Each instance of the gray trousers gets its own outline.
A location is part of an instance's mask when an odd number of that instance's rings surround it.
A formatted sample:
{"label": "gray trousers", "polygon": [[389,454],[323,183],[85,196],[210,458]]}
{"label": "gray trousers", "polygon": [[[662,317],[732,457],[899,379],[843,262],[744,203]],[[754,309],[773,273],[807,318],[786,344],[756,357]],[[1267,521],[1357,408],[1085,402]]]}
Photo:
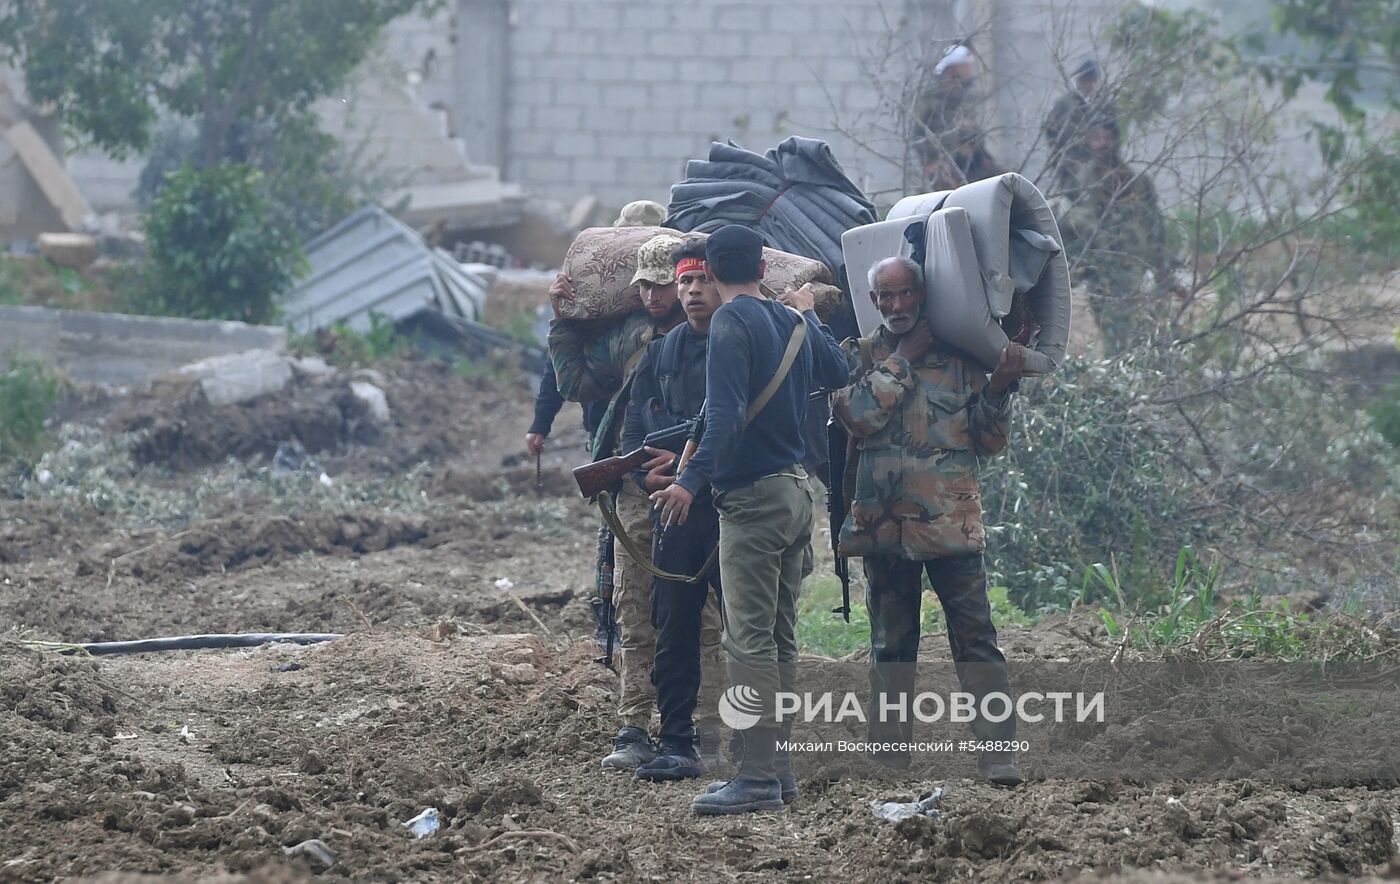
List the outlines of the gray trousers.
{"label": "gray trousers", "polygon": [[720,518],[720,564],[723,595],[724,631],[723,645],[728,654],[730,683],[736,690],[747,685],[756,691],[763,726],[776,726],[774,695],[779,690],[792,690],[795,680],[798,649],[796,638],[797,604],[802,579],[812,568],[811,538],[816,496],[803,468],[797,465],[781,473],[762,477],[750,485],[720,493],[715,499]]}

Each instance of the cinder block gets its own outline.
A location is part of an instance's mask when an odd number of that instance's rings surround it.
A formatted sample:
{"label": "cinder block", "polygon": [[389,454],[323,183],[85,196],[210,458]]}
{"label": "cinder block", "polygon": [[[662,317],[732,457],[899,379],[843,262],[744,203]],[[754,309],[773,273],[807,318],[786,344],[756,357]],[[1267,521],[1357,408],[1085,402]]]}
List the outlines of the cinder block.
{"label": "cinder block", "polygon": [[698,3],[680,4],[651,2],[649,3],[628,3],[623,5],[621,15],[624,30],[631,33],[642,32],[656,34],[667,32],[682,27],[687,29],[691,26],[690,11]]}
{"label": "cinder block", "polygon": [[648,99],[646,87],[641,85],[610,84],[603,87],[602,102],[602,107],[606,108],[625,109],[640,107],[646,105]]}
{"label": "cinder block", "polygon": [[[512,171],[512,176],[518,180],[530,182],[532,189],[537,188],[547,193],[550,187],[569,180],[572,168],[570,160],[551,157],[529,157],[522,159]],[[513,170],[518,167],[518,172]]]}
{"label": "cinder block", "polygon": [[718,82],[722,82],[726,77],[729,65],[716,63],[712,58],[699,58],[680,61],[673,69],[679,81],[691,84],[704,84]]}
{"label": "cinder block", "polygon": [[[718,32],[758,33],[771,29],[769,23],[765,20],[764,11],[761,6],[755,4],[735,5],[727,4],[720,7],[716,12],[712,30]],[[794,19],[788,19],[787,27],[793,26]]]}
{"label": "cinder block", "polygon": [[865,78],[857,62],[847,57],[829,56],[812,65],[825,82],[842,84],[862,81]]}
{"label": "cinder block", "polygon": [[623,17],[621,4],[614,2],[602,2],[602,0],[591,0],[586,2],[572,4],[573,19],[571,25],[574,30],[597,30],[619,32],[623,30]]}
{"label": "cinder block", "polygon": [[599,104],[599,85],[575,78],[567,81],[560,82],[555,85],[555,103],[562,105],[584,108],[592,107]]}
{"label": "cinder block", "polygon": [[540,128],[532,128],[510,133],[508,151],[526,156],[551,156],[555,154],[555,132]]}
{"label": "cinder block", "polygon": [[[534,126],[540,129],[551,131],[562,131],[579,130],[585,128],[585,114],[583,109],[577,106],[555,104],[534,108]],[[605,127],[607,123],[605,119],[600,121],[600,117],[605,118],[607,112],[594,110],[589,113],[588,128],[595,130]],[[626,120],[625,114],[620,122],[625,126]]]}
{"label": "cinder block", "polygon": [[555,48],[555,31],[547,27],[530,26],[513,28],[510,35],[510,49],[513,54],[520,57],[549,55]]}
{"label": "cinder block", "polygon": [[575,158],[572,162],[573,179],[575,183],[592,187],[615,185],[619,182],[619,163],[615,158],[595,156],[591,157]]}
{"label": "cinder block", "polygon": [[545,78],[522,79],[512,82],[510,104],[545,105],[554,102],[555,81]]}
{"label": "cinder block", "polygon": [[553,148],[554,154],[560,157],[589,157],[597,155],[599,145],[597,137],[591,132],[574,130],[560,130],[552,132]]}
{"label": "cinder block", "polygon": [[505,123],[509,131],[517,131],[533,129],[538,127],[537,117],[533,108],[522,103],[512,103],[507,107]]}

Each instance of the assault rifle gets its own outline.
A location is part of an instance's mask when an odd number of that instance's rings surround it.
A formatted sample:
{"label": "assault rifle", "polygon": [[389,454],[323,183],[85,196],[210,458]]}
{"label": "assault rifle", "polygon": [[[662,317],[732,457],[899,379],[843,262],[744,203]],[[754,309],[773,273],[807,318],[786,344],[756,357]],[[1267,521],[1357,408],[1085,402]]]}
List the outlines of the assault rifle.
{"label": "assault rifle", "polygon": [[649,447],[672,450],[685,444],[690,437],[698,419],[693,419],[669,428],[651,433],[644,438],[642,446],[631,452],[602,459],[575,468],[572,473],[584,498],[592,500],[601,492],[612,488],[629,473],[637,469],[654,456],[645,449]]}
{"label": "assault rifle", "polygon": [[615,539],[608,529],[602,528],[599,533],[597,554],[596,593],[591,603],[597,610],[596,616],[598,621],[606,630],[604,641],[604,656],[595,659],[611,669],[613,664],[617,628],[614,598],[615,554]]}
{"label": "assault rifle", "polygon": [[833,414],[828,423],[829,484],[827,490],[827,504],[832,548],[835,555],[834,570],[842,585],[842,606],[832,612],[841,614],[846,622],[850,622],[850,584],[849,561],[839,552],[839,536],[846,517],[846,483],[848,463],[853,453],[848,434]]}

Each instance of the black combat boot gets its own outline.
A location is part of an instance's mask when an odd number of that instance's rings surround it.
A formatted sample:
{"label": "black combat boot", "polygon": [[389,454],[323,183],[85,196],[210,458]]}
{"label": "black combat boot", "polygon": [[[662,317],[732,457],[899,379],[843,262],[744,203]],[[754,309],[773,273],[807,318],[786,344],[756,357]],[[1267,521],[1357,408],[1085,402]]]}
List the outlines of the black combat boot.
{"label": "black combat boot", "polygon": [[982,753],[979,757],[977,764],[977,771],[978,777],[994,785],[1009,788],[1014,788],[1024,783],[1024,777],[1016,766],[1010,753]]}
{"label": "black combat boot", "polygon": [[773,810],[781,810],[784,806],[781,787],[776,770],[776,744],[778,729],[770,727],[758,727],[746,732],[744,740],[744,750],[736,777],[717,788],[709,788],[691,802],[693,811],[701,815],[722,815]]}
{"label": "black combat boot", "polygon": [[791,755],[786,745],[791,739],[792,722],[790,718],[780,726],[777,739],[780,744],[775,753],[775,770],[780,783],[782,800],[786,805],[795,802],[798,796],[797,783],[791,765]]}
{"label": "black combat boot", "polygon": [[[785,749],[775,751],[775,768],[779,782],[781,798],[784,804],[790,804],[796,801],[798,794],[798,787],[791,765],[790,753]],[[741,765],[744,753],[744,734],[740,731],[734,731],[731,739],[729,751],[731,760]],[[731,781],[725,780],[717,780],[708,784],[706,790],[709,795],[725,787]],[[780,738],[786,741],[787,737],[780,732]],[[791,726],[789,722],[786,729],[789,734]],[[704,750],[702,746],[701,753],[703,758]]]}
{"label": "black combat boot", "polygon": [[696,748],[701,759],[710,771],[718,770],[723,762],[720,746],[721,742],[721,733],[718,725],[712,722],[705,721],[698,724],[696,728]]}

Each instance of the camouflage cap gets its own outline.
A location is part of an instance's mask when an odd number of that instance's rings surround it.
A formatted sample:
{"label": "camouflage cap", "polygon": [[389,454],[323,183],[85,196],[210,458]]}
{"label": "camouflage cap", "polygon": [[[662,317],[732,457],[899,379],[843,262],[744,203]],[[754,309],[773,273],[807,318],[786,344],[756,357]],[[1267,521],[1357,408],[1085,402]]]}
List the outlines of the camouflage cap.
{"label": "camouflage cap", "polygon": [[632,280],[632,285],[645,280],[657,285],[666,285],[675,281],[675,267],[671,259],[671,253],[682,245],[682,240],[679,236],[671,234],[659,234],[647,240],[637,251],[637,270]]}
{"label": "camouflage cap", "polygon": [[659,203],[649,200],[638,200],[629,203],[623,207],[618,218],[613,223],[613,227],[634,227],[657,226],[662,224],[666,216],[666,209]]}

